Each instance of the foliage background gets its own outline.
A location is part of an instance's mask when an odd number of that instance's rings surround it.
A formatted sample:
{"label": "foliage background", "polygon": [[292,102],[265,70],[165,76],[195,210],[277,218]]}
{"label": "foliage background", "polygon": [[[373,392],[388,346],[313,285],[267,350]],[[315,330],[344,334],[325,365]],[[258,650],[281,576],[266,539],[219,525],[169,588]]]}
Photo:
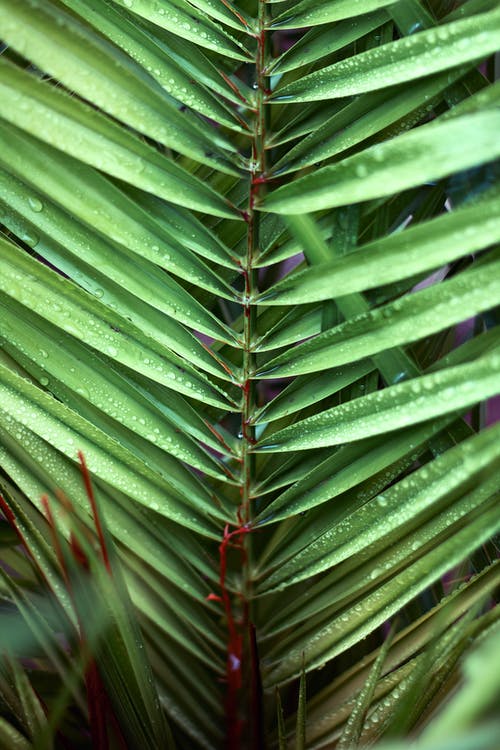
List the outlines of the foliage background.
{"label": "foliage background", "polygon": [[[0,675],[0,741],[6,747],[347,748],[412,735],[422,747],[495,747],[498,740],[498,565],[500,428],[488,411],[500,388],[499,312],[499,87],[493,62],[500,38],[500,11],[493,1],[403,0],[249,1],[188,0],[0,0],[2,38],[0,139],[1,273],[0,448],[3,501],[1,584],[3,659]],[[77,462],[82,451],[90,473]]]}

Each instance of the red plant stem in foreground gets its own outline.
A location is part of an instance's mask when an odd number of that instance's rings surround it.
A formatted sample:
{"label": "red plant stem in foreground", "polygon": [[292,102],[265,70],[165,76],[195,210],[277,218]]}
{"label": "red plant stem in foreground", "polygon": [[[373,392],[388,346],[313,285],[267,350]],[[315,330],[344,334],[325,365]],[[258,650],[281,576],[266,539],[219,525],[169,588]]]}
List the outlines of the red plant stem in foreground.
{"label": "red plant stem in foreground", "polygon": [[239,750],[243,726],[243,722],[238,714],[239,700],[239,694],[242,687],[243,677],[242,669],[244,634],[248,620],[246,603],[242,598],[243,616],[240,621],[235,617],[231,596],[226,584],[227,562],[227,554],[229,547],[240,551],[244,563],[247,556],[241,538],[252,530],[247,525],[239,526],[230,532],[229,525],[225,525],[222,541],[219,546],[220,568],[219,580],[220,596],[212,593],[208,595],[207,599],[221,601],[223,605],[227,623],[228,635],[226,669],[226,683],[227,687],[226,700],[226,728],[227,750]]}
{"label": "red plant stem in foreground", "polygon": [[87,700],[89,712],[89,720],[92,742],[92,747],[98,750],[109,750],[106,715],[106,696],[102,682],[95,662],[92,658],[87,667],[85,675],[85,680],[87,692]]}
{"label": "red plant stem in foreground", "polygon": [[99,542],[104,563],[107,571],[111,576],[111,567],[108,553],[105,541],[103,529],[97,507],[89,472],[82,452],[78,450],[78,457],[80,462],[82,475],[86,490],[87,495],[91,506],[94,522]]}

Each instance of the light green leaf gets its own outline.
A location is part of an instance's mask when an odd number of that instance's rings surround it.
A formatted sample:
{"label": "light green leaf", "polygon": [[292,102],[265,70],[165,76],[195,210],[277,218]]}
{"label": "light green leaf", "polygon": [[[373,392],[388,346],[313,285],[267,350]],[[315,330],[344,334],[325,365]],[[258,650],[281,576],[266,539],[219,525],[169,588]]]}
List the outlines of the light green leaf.
{"label": "light green leaf", "polygon": [[[492,592],[498,583],[499,573],[499,565],[495,562],[473,577],[465,585],[458,587],[441,599],[437,605],[396,634],[386,662],[384,672],[388,674],[400,664],[408,663],[411,657],[429,644],[434,642],[438,631],[452,626],[464,613],[469,612]],[[318,695],[310,709],[310,740],[315,739],[337,725],[337,720],[349,715],[349,707],[345,702],[339,716],[335,710],[331,712],[326,709],[333,700],[335,707],[354,693],[365,681],[377,654],[375,649],[362,663],[358,662],[348,675],[342,674]]]}
{"label": "light green leaf", "polygon": [[[73,91],[119,120],[165,145],[203,160],[204,149],[217,147],[233,151],[234,147],[220,134],[209,133],[195,120],[186,118],[144,69],[118,48],[91,31],[87,25],[82,24],[73,16],[50,4],[29,0],[1,0],[0,6],[4,11],[4,40],[21,53],[27,50],[39,69],[48,73],[64,83],[67,89]],[[38,80],[38,87],[29,84],[31,78],[14,66],[7,66],[4,62],[5,70],[2,75],[5,86],[10,82],[14,91],[9,95],[13,98],[15,94],[33,98],[41,108],[41,102],[67,115],[84,111],[74,100],[72,109],[65,96],[55,96],[61,92]],[[190,134],[190,146],[182,136],[183,129]],[[87,109],[87,121],[99,122],[99,116],[91,120]]]}
{"label": "light green leaf", "polygon": [[131,186],[126,186],[126,193],[140,206],[178,243],[184,248],[188,248],[201,256],[231,269],[239,269],[232,252],[215,232],[194,215],[191,211],[180,206],[169,204],[157,197]]}
{"label": "light green leaf", "polygon": [[0,716],[0,742],[2,747],[11,749],[12,750],[33,750],[33,745],[11,724],[4,718]]}
{"label": "light green leaf", "polygon": [[[194,277],[211,288],[217,287],[220,296],[233,297],[227,285],[198,258],[188,251],[184,250],[178,241],[172,243],[172,237],[119,189],[96,171],[77,161],[46,146],[38,145],[34,140],[9,126],[0,124],[0,133],[9,147],[0,157],[8,172],[13,171],[26,184],[34,186],[39,194],[29,194],[23,186],[13,185],[15,189],[7,199],[17,211],[25,215],[35,225],[39,222],[45,227],[45,218],[37,216],[44,211],[43,195],[47,195],[57,204],[95,230],[149,261],[180,276]],[[177,299],[174,305],[164,304],[171,314],[179,303],[178,297],[186,297],[175,281],[167,278],[164,283],[170,287],[170,294]],[[217,338],[221,332],[221,324],[217,325],[214,317],[204,314],[204,327],[209,316],[216,327],[210,326],[209,334]],[[60,218],[59,210],[53,218],[49,204],[48,225]],[[5,201],[5,182],[2,183],[2,197]],[[188,320],[186,312],[180,320]],[[109,261],[102,268],[109,269]],[[69,223],[67,218],[62,225]]]}
{"label": "light green leaf", "polygon": [[300,28],[307,27],[354,17],[362,16],[366,13],[391,5],[396,0],[326,0],[319,4],[313,0],[303,0],[289,10],[285,11],[274,20],[272,25],[272,29]]}
{"label": "light green leaf", "polygon": [[273,94],[272,101],[309,101],[353,95],[416,79],[472,61],[480,60],[497,51],[500,44],[500,12],[496,10],[433,28],[367,51],[315,72],[283,87]]}
{"label": "light green leaf", "polygon": [[323,29],[314,28],[308,32],[289,49],[272,61],[267,69],[274,74],[279,73],[284,73],[328,55],[371,32],[388,19],[385,11],[375,11],[375,12],[357,17],[355,23],[352,19],[341,21],[335,25],[335,35],[332,35],[330,27]]}
{"label": "light green leaf", "polygon": [[404,85],[386,90],[371,92],[358,97],[326,121],[321,123],[285,155],[275,166],[276,173],[280,175],[306,167],[343,152],[394,124],[397,135],[423,120],[427,119],[434,106],[439,103],[444,91],[464,74],[464,66],[454,72],[430,77],[414,83],[410,89]]}
{"label": "light green leaf", "polygon": [[500,262],[472,269],[437,285],[428,287],[376,309],[357,316],[340,325],[316,336],[273,360],[266,365],[266,371],[259,373],[263,377],[280,377],[320,371],[333,366],[341,366],[403,344],[415,341],[494,307],[500,296]]}
{"label": "light green leaf", "polygon": [[500,393],[500,353],[496,351],[471,363],[454,367],[391,386],[382,391],[365,396],[308,418],[267,438],[257,444],[256,451],[289,451],[327,446],[380,434],[466,408]]}
{"label": "light green leaf", "polygon": [[[196,336],[170,317],[166,317],[163,313],[170,314],[190,326],[199,326],[197,330],[212,331],[214,326],[207,315],[208,326],[202,323],[206,313],[200,306],[198,315],[196,301],[190,305],[187,293],[156,270],[146,272],[138,258],[132,262],[115,247],[113,254],[113,266],[107,269],[106,277],[96,270],[98,264],[89,263],[89,258],[98,250],[102,250],[101,259],[111,255],[100,237],[94,237],[91,246],[85,243],[81,256],[87,257],[87,262],[51,240],[50,236],[37,234],[32,225],[19,219],[18,215],[3,212],[0,202],[0,219],[9,230],[26,243],[36,247],[39,255],[89,292],[98,300],[112,311],[118,328],[118,319],[126,318],[161,345],[183,357],[192,364],[225,380],[231,379],[228,372],[220,363],[220,358],[202,345]],[[82,228],[73,226],[70,244],[82,234]],[[109,280],[109,274],[120,280],[122,286]],[[163,304],[163,297],[169,292],[169,304]],[[151,306],[166,308],[161,312]],[[128,282],[132,289],[131,294],[127,289]]]}
{"label": "light green leaf", "polygon": [[41,316],[55,323],[63,330],[113,359],[140,373],[177,391],[219,406],[226,403],[222,392],[206,380],[179,357],[147,337],[128,320],[117,315],[83,291],[4,240],[0,240],[0,256],[2,260],[3,274],[0,283],[5,293]]}
{"label": "light green leaf", "polygon": [[[498,424],[450,449],[430,463],[420,468],[346,516],[276,569],[263,584],[266,589],[285,581],[287,586],[349,560],[357,564],[390,544],[391,534],[399,528],[399,537],[403,535],[402,527],[419,526],[428,514],[435,515],[446,507],[446,503],[455,491],[462,490],[480,484],[487,478],[493,476],[493,486],[488,485],[487,498],[494,491],[500,470],[500,429]],[[411,549],[406,544],[400,553],[408,554]]]}
{"label": "light green leaf", "polygon": [[234,76],[229,76],[218,68],[219,60],[212,61],[207,53],[200,47],[186,39],[175,36],[157,26],[154,27],[137,16],[134,20],[144,33],[161,52],[162,56],[172,60],[191,78],[203,85],[216,96],[221,96],[226,100],[241,107],[250,108],[248,99],[251,89],[239,79]]}
{"label": "light green leaf", "polygon": [[[2,418],[5,429],[13,439],[21,445],[24,452],[29,454],[34,443],[32,435],[41,437],[70,459],[75,460],[78,448],[86,453],[92,473],[132,496],[134,500],[204,535],[213,535],[213,526],[194,509],[184,504],[184,500],[167,479],[152,471],[145,463],[97,428],[47,394],[2,367],[0,371],[0,388],[3,407]],[[44,451],[36,455],[36,460],[43,463],[50,460],[51,449]],[[208,505],[202,512],[206,517],[212,509]],[[218,516],[218,509],[214,506],[214,515]]]}
{"label": "light green leaf", "polygon": [[458,529],[437,547],[424,554],[400,571],[397,576],[375,587],[373,591],[365,595],[361,602],[353,606],[349,605],[316,631],[314,641],[309,634],[305,642],[299,637],[293,645],[282,640],[281,653],[274,656],[274,664],[266,680],[268,684],[291,679],[299,674],[302,655],[305,649],[306,662],[308,670],[316,668],[347,649],[384,622],[420,592],[467,556],[471,550],[500,528],[497,509],[497,498],[494,503],[490,502],[480,514],[476,514],[464,527]]}
{"label": "light green leaf", "polygon": [[[243,129],[230,109],[224,106],[198,82],[194,80],[173,60],[164,55],[161,51],[139,26],[133,23],[121,10],[98,0],[64,0],[65,5],[72,9],[123,50],[146,70],[150,76],[156,80],[165,91],[187,106],[234,130],[242,131]],[[241,29],[241,25],[236,21],[237,26]]]}
{"label": "light green leaf", "polygon": [[489,709],[495,710],[497,700],[500,695],[499,662],[500,627],[498,623],[467,658],[463,666],[463,670],[466,680],[465,689],[459,693],[455,695],[436,720],[423,731],[422,744],[432,742],[452,736],[456,736],[469,726],[476,717],[480,716]]}
{"label": "light green leaf", "polygon": [[410,428],[382,441],[377,436],[358,443],[344,445],[321,462],[316,463],[306,475],[282,493],[257,517],[257,521],[273,523],[305,511],[336,497],[367,480],[376,476],[385,469],[398,462],[408,458],[415,460],[421,447],[441,430],[445,424],[441,421]]}
{"label": "light green leaf", "polygon": [[193,4],[187,13],[182,7],[184,4],[166,0],[151,2],[146,0],[112,0],[118,5],[148,20],[173,34],[177,35],[205,48],[239,61],[251,61],[249,54],[240,43],[226,32],[217,24],[195,9]]}
{"label": "light green leaf", "polygon": [[[67,220],[72,233],[61,236],[59,230],[66,223],[62,221],[47,234],[39,232],[40,218],[36,227],[9,210],[4,211],[0,200],[0,220],[14,234],[25,243],[37,249],[37,253],[53,266],[57,268],[111,310],[118,324],[118,319],[126,318],[161,345],[183,357],[192,364],[223,379],[230,379],[228,372],[220,363],[220,358],[202,345],[197,337],[173,318],[207,333],[214,330],[213,321],[203,308],[178,285],[157,269],[126,254],[123,249],[107,245],[100,236],[93,236],[91,246],[84,228],[76,222]],[[44,218],[50,214],[53,207],[45,200]],[[59,237],[66,247],[51,238]],[[106,275],[97,270],[100,266]],[[33,197],[33,191],[27,193]],[[111,262],[105,265],[105,259]],[[162,299],[168,295],[168,301]]]}
{"label": "light green leaf", "polygon": [[[169,421],[146,401],[142,395],[115,372],[108,364],[72,337],[64,335],[43,320],[15,306],[11,307],[0,304],[1,315],[0,332],[4,337],[8,330],[8,341],[4,345],[28,371],[38,377],[40,383],[66,403],[68,391],[79,396],[150,443],[150,451],[154,452],[153,445],[210,475],[225,479],[224,475],[210,456],[199,448],[193,440],[185,437],[176,424]],[[114,430],[109,425],[109,435]],[[31,362],[35,363],[35,368],[30,367]]]}
{"label": "light green leaf", "polygon": [[[216,215],[235,216],[235,209],[231,212],[229,203],[195,177],[189,174],[176,163],[166,158],[131,134],[115,125],[83,104],[56,89],[40,90],[45,84],[34,82],[43,97],[26,96],[21,86],[11,87],[0,80],[0,89],[9,105],[2,113],[12,123],[45,142],[49,145],[109,174],[155,194],[164,199],[199,210],[205,210]],[[2,120],[2,134],[6,139],[6,123]],[[47,98],[48,91],[52,100],[49,106],[42,100]],[[74,118],[76,108],[78,119]]]}
{"label": "light green leaf", "polygon": [[396,192],[420,185],[426,181],[440,179],[453,173],[492,161],[500,156],[500,142],[495,134],[500,128],[500,112],[494,110],[459,117],[443,122],[438,121],[424,125],[412,131],[371,147],[336,164],[322,168],[313,173],[271,192],[260,207],[264,210],[284,214],[296,214],[341,206],[391,195]]}
{"label": "light green leaf", "polygon": [[470,253],[475,252],[500,241],[500,195],[493,194],[475,203],[409,228],[360,247],[355,251],[330,263],[308,268],[280,281],[262,295],[259,304],[297,304],[325,300],[395,282],[413,275],[431,271]]}
{"label": "light green leaf", "polygon": [[271,401],[258,411],[252,422],[256,424],[263,422],[267,424],[275,420],[294,413],[339,391],[375,369],[371,363],[363,361],[346,367],[341,370],[336,368],[327,370],[319,374],[315,372],[314,376],[296,379]]}
{"label": "light green leaf", "polygon": [[240,31],[245,30],[250,34],[249,26],[250,20],[245,14],[243,10],[236,7],[233,3],[228,0],[221,2],[217,0],[190,0],[190,2],[179,2],[180,7],[184,6],[189,11],[192,5],[205,13],[209,16],[218,20],[235,29]]}
{"label": "light green leaf", "polygon": [[[257,352],[266,352],[301,341],[321,331],[322,310],[320,306],[308,306],[303,305],[288,311],[287,315],[282,317],[263,337],[256,348]],[[269,306],[266,310],[280,310],[280,308]]]}

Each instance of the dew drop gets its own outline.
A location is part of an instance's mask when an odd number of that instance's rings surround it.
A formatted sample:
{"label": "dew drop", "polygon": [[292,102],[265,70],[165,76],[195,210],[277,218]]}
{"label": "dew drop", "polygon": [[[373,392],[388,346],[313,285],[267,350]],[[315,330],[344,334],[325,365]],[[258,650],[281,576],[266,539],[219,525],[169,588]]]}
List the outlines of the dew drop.
{"label": "dew drop", "polygon": [[25,232],[22,236],[21,234],[20,239],[28,245],[33,248],[37,245],[39,241],[39,237],[37,235]]}
{"label": "dew drop", "polygon": [[29,197],[28,199],[28,203],[31,209],[36,212],[38,213],[42,211],[43,209],[43,203],[37,198],[33,197]]}

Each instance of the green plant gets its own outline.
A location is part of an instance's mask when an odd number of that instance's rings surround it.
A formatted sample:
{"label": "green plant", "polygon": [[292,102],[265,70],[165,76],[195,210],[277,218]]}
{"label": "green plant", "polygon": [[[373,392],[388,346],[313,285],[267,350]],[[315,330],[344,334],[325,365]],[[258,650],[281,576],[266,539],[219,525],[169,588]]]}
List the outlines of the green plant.
{"label": "green plant", "polygon": [[[487,721],[500,690],[493,676],[479,699],[481,681],[498,649],[498,610],[491,607],[500,577],[497,555],[500,424],[483,429],[488,400],[500,392],[498,305],[500,297],[499,84],[494,81],[494,52],[500,45],[500,12],[495,0],[324,0],[241,0],[0,0],[4,51],[0,61],[2,151],[0,155],[1,257],[0,453],[3,500],[1,591],[6,653],[0,672],[1,747],[82,747],[347,748],[414,734],[422,748],[443,747],[457,731],[468,748],[494,748],[500,725]],[[443,708],[459,681],[462,655],[473,647],[464,688]]]}

